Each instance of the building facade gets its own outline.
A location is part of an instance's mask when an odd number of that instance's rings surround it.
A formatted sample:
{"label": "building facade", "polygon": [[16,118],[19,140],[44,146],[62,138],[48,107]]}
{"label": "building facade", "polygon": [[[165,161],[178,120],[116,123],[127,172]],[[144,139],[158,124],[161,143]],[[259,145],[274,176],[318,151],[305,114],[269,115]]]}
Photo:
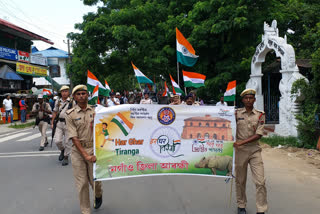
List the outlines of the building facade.
{"label": "building facade", "polygon": [[209,116],[211,115],[206,115],[203,117],[194,117],[188,118],[184,120],[184,124],[182,136],[183,139],[210,139],[228,141],[232,141],[233,139],[232,134],[231,121],[222,118],[214,117]]}
{"label": "building facade", "polygon": [[[50,78],[60,85],[70,85],[70,80],[68,76],[66,71],[66,67],[68,62],[68,54],[66,51],[58,49],[54,47],[51,47],[47,49],[42,51],[34,51],[31,56],[38,56],[45,57],[47,60],[49,68],[49,74]],[[36,86],[48,87],[52,84],[47,80],[49,79],[41,77],[39,78],[34,78],[33,81],[34,81]]]}

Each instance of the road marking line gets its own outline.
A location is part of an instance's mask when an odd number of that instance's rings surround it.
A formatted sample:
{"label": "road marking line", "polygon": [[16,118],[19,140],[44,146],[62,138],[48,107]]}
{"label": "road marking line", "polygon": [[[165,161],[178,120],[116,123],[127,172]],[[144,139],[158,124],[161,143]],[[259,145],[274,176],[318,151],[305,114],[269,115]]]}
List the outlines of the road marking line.
{"label": "road marking line", "polygon": [[11,158],[26,157],[46,157],[53,156],[57,156],[60,154],[33,154],[33,155],[31,154],[29,155],[10,155],[0,156],[0,158]]}
{"label": "road marking line", "polygon": [[[17,140],[19,142],[23,141],[27,141],[35,139],[41,137],[41,133],[36,133],[38,134],[34,134],[28,137]],[[46,134],[50,134],[51,132],[52,131],[47,131]]]}
{"label": "road marking line", "polygon": [[23,132],[21,133],[20,133],[13,135],[5,137],[0,139],[0,143],[10,140],[16,138],[26,135],[32,133],[30,132]]}
{"label": "road marking line", "polygon": [[41,151],[43,152],[39,151],[35,151],[33,152],[12,152],[4,153],[0,153],[0,155],[11,155],[26,154],[38,154],[49,153],[53,153],[60,154],[60,151]]}
{"label": "road marking line", "polygon": [[27,131],[33,129],[31,128],[27,128],[29,129],[18,130],[20,131],[15,131],[3,134],[0,134],[0,137],[6,136],[18,133]]}

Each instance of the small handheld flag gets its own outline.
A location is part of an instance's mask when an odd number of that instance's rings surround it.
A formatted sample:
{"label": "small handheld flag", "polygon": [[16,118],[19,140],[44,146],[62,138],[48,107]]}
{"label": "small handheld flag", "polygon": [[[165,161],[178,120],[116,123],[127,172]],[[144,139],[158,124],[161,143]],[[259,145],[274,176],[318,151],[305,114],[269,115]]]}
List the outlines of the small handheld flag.
{"label": "small handheld flag", "polygon": [[175,82],[171,75],[169,74],[171,81],[173,89],[173,94],[184,95],[184,92],[180,89],[179,85]]}
{"label": "small handheld flag", "polygon": [[135,73],[135,75],[139,83],[146,83],[153,84],[153,82],[140,71],[135,65],[131,62],[132,65]]}
{"label": "small handheld flag", "polygon": [[184,86],[187,87],[191,87],[198,88],[204,86],[204,82],[206,78],[206,76],[202,74],[191,72],[183,71]]}
{"label": "small handheld flag", "polygon": [[224,101],[235,101],[236,89],[236,80],[229,82],[225,93],[224,94]]}

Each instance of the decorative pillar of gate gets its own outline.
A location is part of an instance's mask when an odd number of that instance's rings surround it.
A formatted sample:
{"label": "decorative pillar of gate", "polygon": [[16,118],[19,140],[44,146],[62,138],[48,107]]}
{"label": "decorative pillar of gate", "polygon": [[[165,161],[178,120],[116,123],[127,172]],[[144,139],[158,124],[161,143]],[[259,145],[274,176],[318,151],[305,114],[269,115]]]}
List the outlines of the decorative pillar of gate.
{"label": "decorative pillar of gate", "polygon": [[262,90],[262,83],[261,79],[263,75],[261,68],[261,64],[265,61],[265,57],[267,53],[273,50],[275,52],[276,56],[281,58],[281,68],[280,73],[282,74],[282,78],[279,84],[279,88],[281,95],[279,103],[279,124],[276,126],[275,131],[278,135],[287,136],[297,136],[297,130],[296,128],[297,122],[294,115],[297,111],[297,106],[295,102],[298,97],[291,94],[292,83],[301,78],[306,79],[303,75],[301,75],[295,62],[295,53],[293,48],[289,43],[288,45],[286,36],[283,38],[279,36],[276,20],[273,20],[272,25],[270,26],[264,22],[264,35],[262,35],[262,42],[257,47],[251,63],[251,73],[250,78],[246,85],[246,88],[252,88],[257,91],[255,108],[264,110],[264,102]]}

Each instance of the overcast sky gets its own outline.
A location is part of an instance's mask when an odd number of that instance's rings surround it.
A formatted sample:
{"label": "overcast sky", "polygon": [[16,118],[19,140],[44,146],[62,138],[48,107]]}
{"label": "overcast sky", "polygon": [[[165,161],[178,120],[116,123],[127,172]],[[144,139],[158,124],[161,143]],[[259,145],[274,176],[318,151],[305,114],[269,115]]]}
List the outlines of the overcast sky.
{"label": "overcast sky", "polygon": [[43,50],[52,46],[67,51],[67,45],[63,41],[64,39],[66,43],[66,37],[67,33],[75,31],[74,26],[75,23],[81,23],[83,15],[89,12],[95,12],[97,7],[91,7],[85,6],[81,0],[0,0],[0,18],[32,32],[40,35],[54,42],[54,46],[41,41],[34,41],[34,45],[40,50]]}

